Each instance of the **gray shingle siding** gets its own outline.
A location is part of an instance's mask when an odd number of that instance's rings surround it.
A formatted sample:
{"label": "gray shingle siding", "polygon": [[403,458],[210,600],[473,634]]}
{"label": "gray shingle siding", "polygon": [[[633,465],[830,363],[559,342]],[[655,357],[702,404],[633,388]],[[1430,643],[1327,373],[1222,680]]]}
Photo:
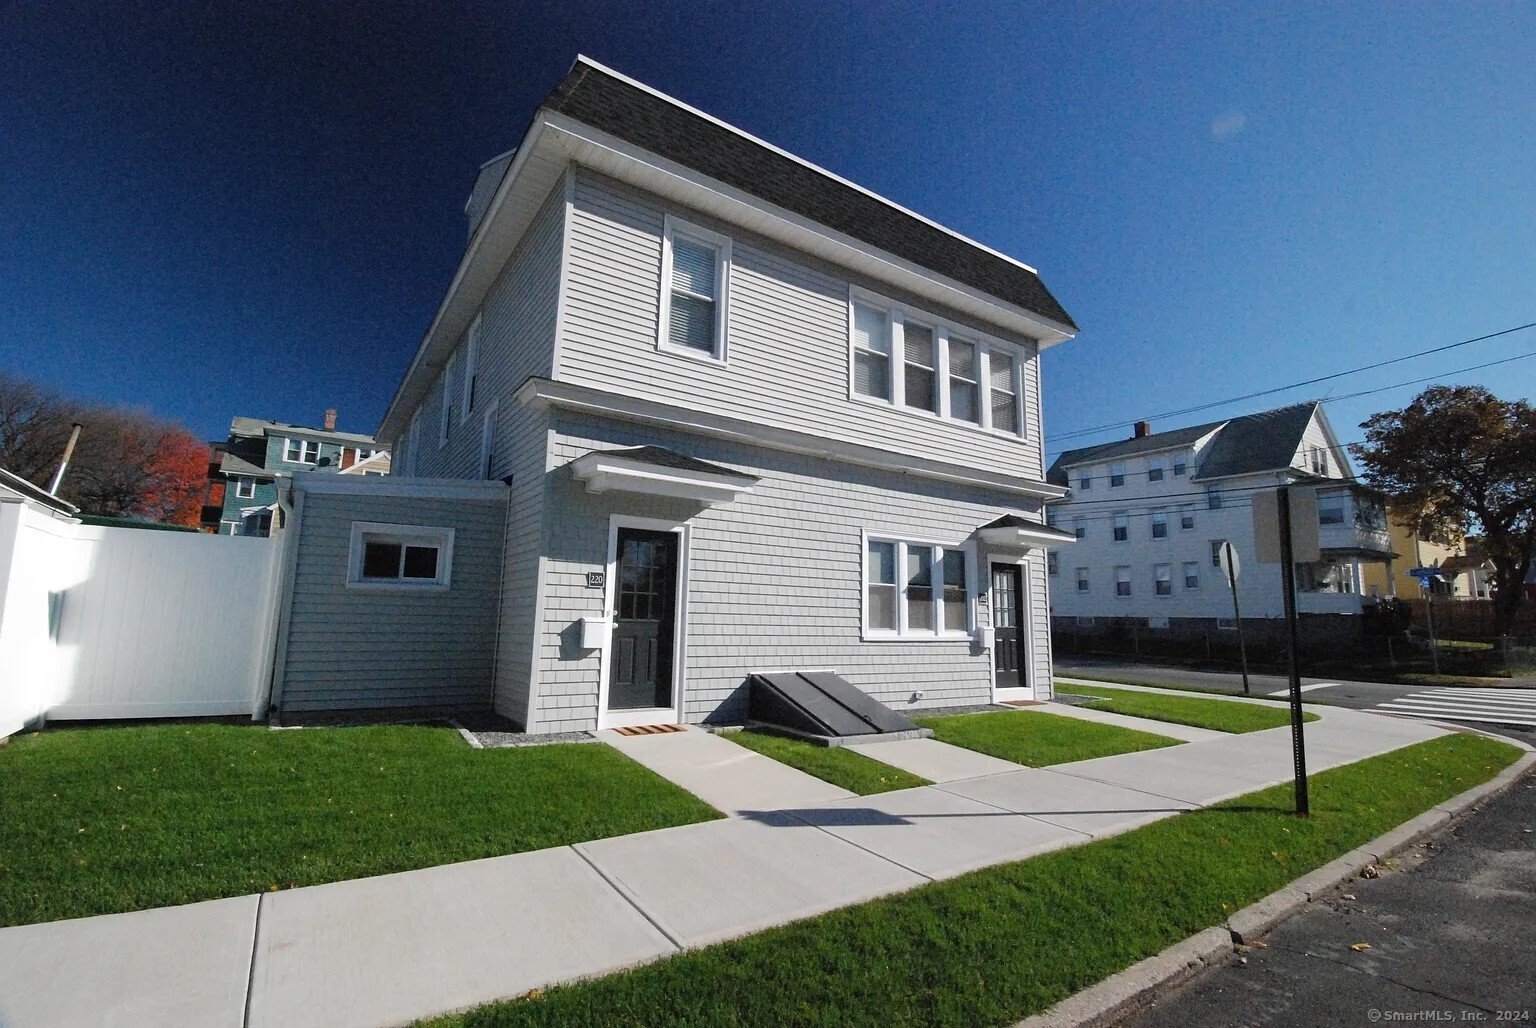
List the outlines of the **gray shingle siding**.
{"label": "gray shingle siding", "polygon": [[[768,424],[928,457],[941,454],[950,462],[1036,478],[1042,477],[1037,344],[845,271],[581,168],[577,173],[570,232],[568,291],[555,378],[728,416],[750,415]],[[1025,439],[849,397],[848,298],[851,283],[1019,346],[1024,376]],[[732,238],[727,365],[721,366],[656,348],[662,237],[666,213]]]}
{"label": "gray shingle siding", "polygon": [[[574,624],[580,617],[603,615],[604,592],[586,586],[585,573],[605,569],[610,515],[688,519],[691,531],[688,594],[686,720],[739,718],[745,714],[744,678],[751,671],[779,668],[835,668],[858,686],[898,708],[922,690],[922,706],[987,702],[991,696],[991,654],[969,641],[865,642],[860,639],[863,588],[861,532],[963,543],[978,527],[1005,513],[1022,511],[1008,495],[990,490],[929,483],[912,477],[587,416],[557,412],[553,420],[545,551],[544,615],[539,634],[538,731],[592,729],[598,716],[599,655],[574,646]],[[730,504],[708,510],[688,501],[585,492],[563,465],[593,449],[656,444],[763,479],[753,492]],[[1027,566],[1033,603],[1031,651],[1036,674],[1050,681],[1044,561]],[[972,591],[986,583],[984,553]]]}
{"label": "gray shingle siding", "polygon": [[[282,709],[292,711],[391,706],[489,706],[491,681],[506,509],[504,500],[427,499],[395,496],[306,493],[300,521],[283,660]],[[354,521],[451,528],[455,530],[451,585],[447,592],[382,592],[347,589],[349,544]]]}

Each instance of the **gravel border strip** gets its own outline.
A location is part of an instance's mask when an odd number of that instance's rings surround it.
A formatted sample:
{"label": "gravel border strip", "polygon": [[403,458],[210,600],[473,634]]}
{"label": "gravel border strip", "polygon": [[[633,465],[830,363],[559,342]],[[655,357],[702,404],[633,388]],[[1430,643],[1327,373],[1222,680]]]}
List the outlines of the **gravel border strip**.
{"label": "gravel border strip", "polygon": [[1451,725],[1436,726],[1486,736],[1528,751],[1497,776],[1430,809],[1390,831],[1299,878],[1274,893],[1231,915],[1224,924],[1206,929],[1049,1008],[1016,1024],[1014,1028],[1106,1028],[1145,1008],[1152,1001],[1205,970],[1233,958],[1235,947],[1264,934],[1373,864],[1379,864],[1466,815],[1474,807],[1510,788],[1536,764],[1536,750],[1520,741]]}

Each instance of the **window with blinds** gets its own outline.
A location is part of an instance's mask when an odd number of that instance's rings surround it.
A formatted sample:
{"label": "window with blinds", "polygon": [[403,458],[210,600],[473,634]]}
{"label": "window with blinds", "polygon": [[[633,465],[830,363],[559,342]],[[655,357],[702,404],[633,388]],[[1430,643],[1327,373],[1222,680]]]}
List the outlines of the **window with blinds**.
{"label": "window with blinds", "polygon": [[854,351],[853,388],[857,395],[883,400],[891,400],[890,366],[891,346],[890,318],[887,312],[870,305],[855,303],[853,311],[853,347]]}
{"label": "window with blinds", "polygon": [[904,404],[912,408],[938,413],[939,407],[936,388],[937,380],[937,366],[934,329],[907,321],[903,326],[904,374]]}
{"label": "window with blinds", "polygon": [[729,258],[729,240],[705,230],[681,224],[668,217],[665,230],[666,241],[663,274],[663,306],[659,346],[684,353],[723,361],[725,357],[725,296]]}
{"label": "window with blinds", "polygon": [[987,338],[966,338],[958,327],[920,311],[855,290],[851,298],[850,331],[851,395],[937,415],[943,418],[1011,435],[1026,435],[1022,391],[1021,357],[1016,346]]}
{"label": "window with blinds", "polygon": [[966,550],[927,543],[871,538],[866,541],[864,632],[870,637],[926,638],[965,637],[973,628],[970,588],[971,557]]}

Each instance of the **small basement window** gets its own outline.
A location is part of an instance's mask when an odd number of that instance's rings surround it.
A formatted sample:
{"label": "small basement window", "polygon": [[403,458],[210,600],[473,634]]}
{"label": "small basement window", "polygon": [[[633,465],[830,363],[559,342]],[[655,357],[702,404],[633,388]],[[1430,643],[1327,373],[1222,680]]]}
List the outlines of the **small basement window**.
{"label": "small basement window", "polygon": [[450,582],[454,530],[449,528],[354,522],[351,535],[348,586],[352,588],[416,589],[446,589]]}

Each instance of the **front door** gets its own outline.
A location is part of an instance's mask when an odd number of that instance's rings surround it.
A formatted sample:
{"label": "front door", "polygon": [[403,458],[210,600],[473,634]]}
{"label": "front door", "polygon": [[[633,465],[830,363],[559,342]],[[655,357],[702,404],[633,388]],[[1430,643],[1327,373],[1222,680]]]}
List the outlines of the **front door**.
{"label": "front door", "polygon": [[678,536],[673,532],[620,528],[617,533],[616,575],[608,704],[611,710],[673,707],[673,659],[677,601]]}
{"label": "front door", "polygon": [[992,563],[991,568],[991,595],[994,641],[993,649],[996,674],[996,686],[997,690],[1020,689],[1027,687],[1024,670],[1023,609],[1022,568],[1016,564]]}

